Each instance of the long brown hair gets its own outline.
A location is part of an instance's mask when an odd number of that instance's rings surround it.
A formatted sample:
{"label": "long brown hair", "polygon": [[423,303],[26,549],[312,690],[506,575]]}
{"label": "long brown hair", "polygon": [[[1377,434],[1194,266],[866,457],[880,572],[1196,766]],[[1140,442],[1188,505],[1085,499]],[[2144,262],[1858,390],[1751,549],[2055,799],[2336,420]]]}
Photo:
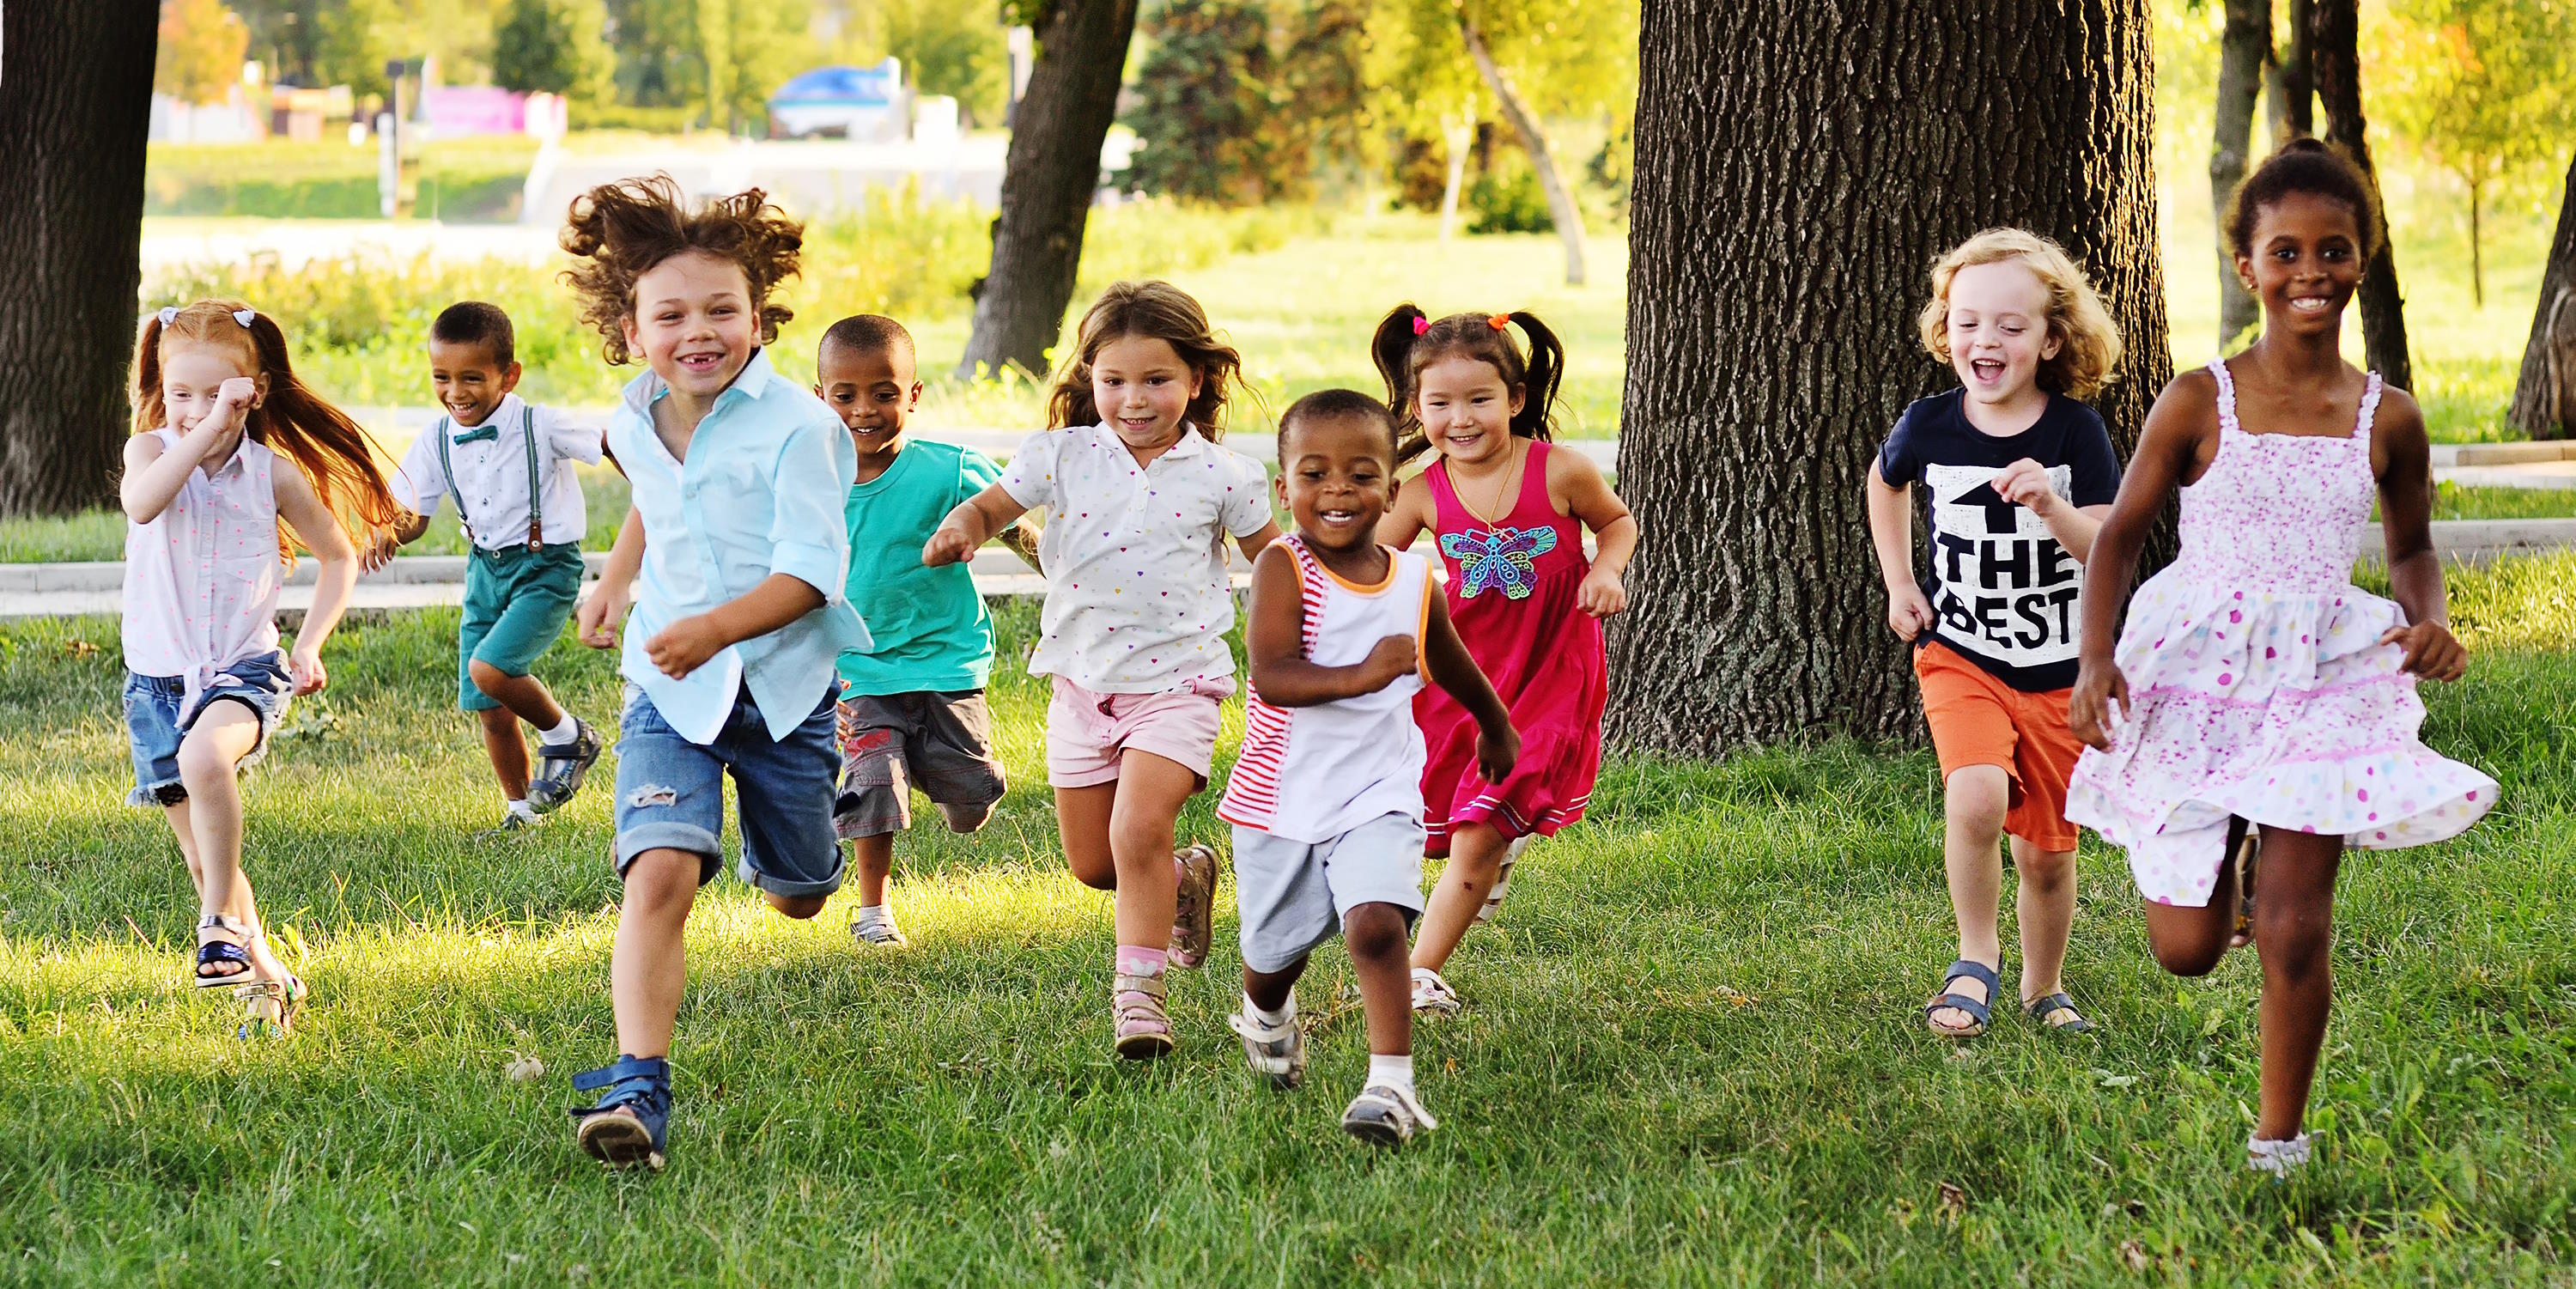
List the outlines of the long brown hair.
{"label": "long brown hair", "polygon": [[[1524,394],[1523,407],[1509,422],[1512,435],[1544,442],[1552,441],[1555,406],[1565,367],[1565,351],[1554,331],[1527,310],[1500,314],[1461,313],[1434,320],[1410,302],[1397,306],[1380,323],[1371,340],[1372,357],[1387,386],[1387,405],[1396,418],[1400,436],[1399,463],[1410,461],[1429,449],[1416,400],[1420,370],[1431,363],[1454,355],[1484,361],[1495,367],[1507,387]],[[1526,357],[1507,329],[1516,323],[1530,341]]]}
{"label": "long brown hair", "polygon": [[1216,337],[1202,308],[1193,297],[1164,281],[1116,282],[1101,295],[1081,321],[1074,351],[1056,375],[1049,401],[1049,429],[1096,424],[1102,419],[1092,394],[1092,365],[1100,350],[1113,340],[1130,336],[1167,341],[1200,382],[1200,391],[1184,409],[1184,419],[1210,441],[1220,440],[1231,385],[1241,378],[1240,353]]}
{"label": "long brown hair", "polygon": [[575,198],[558,242],[579,263],[561,274],[579,297],[582,320],[601,332],[605,360],[614,367],[632,361],[623,327],[634,311],[636,280],[664,261],[691,252],[702,252],[741,268],[758,318],[758,342],[774,343],[780,327],[794,316],[791,310],[770,298],[774,287],[799,273],[803,230],[756,188],[710,200],[692,209],[672,176],[662,173],[597,186]]}
{"label": "long brown hair", "polygon": [[[368,432],[305,385],[291,371],[286,340],[276,321],[235,300],[207,300],[148,316],[139,335],[134,363],[134,433],[141,434],[166,425],[161,368],[165,349],[179,343],[224,349],[238,358],[250,374],[267,376],[267,391],[259,405],[245,412],[244,436],[271,449],[300,469],[325,507],[360,548],[391,527],[406,513],[391,494]],[[314,544],[280,520],[280,560],[291,562],[296,541],[312,550]]]}

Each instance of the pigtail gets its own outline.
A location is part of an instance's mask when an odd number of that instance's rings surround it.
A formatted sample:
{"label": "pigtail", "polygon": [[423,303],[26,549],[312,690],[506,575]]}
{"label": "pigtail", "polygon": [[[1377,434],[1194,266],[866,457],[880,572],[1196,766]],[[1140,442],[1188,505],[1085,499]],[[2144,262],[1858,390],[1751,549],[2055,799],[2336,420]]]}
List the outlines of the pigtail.
{"label": "pigtail", "polygon": [[133,410],[132,434],[139,435],[160,428],[166,420],[160,354],[164,326],[159,313],[148,314],[140,330],[132,366],[134,384],[131,399]]}
{"label": "pigtail", "polygon": [[1512,419],[1511,430],[1514,435],[1552,443],[1554,412],[1565,369],[1565,351],[1557,335],[1533,313],[1515,310],[1506,316],[1518,325],[1531,342],[1525,371],[1523,409]]}
{"label": "pigtail", "polygon": [[[246,434],[292,462],[304,475],[320,500],[360,549],[396,525],[405,512],[393,496],[380,466],[372,437],[349,416],[319,396],[293,374],[283,330],[266,314],[254,314],[247,328],[257,354],[259,369],[268,376],[268,391],[260,406],[249,412]],[[291,526],[280,519],[281,558],[292,561]],[[296,538],[310,550],[314,544],[299,533]]]}
{"label": "pigtail", "polygon": [[1428,329],[1430,321],[1426,313],[1410,301],[1394,307],[1378,325],[1370,341],[1371,356],[1386,386],[1386,405],[1393,416],[1398,440],[1397,463],[1401,467],[1430,448],[1419,421],[1413,393],[1413,366],[1410,358],[1418,337]]}

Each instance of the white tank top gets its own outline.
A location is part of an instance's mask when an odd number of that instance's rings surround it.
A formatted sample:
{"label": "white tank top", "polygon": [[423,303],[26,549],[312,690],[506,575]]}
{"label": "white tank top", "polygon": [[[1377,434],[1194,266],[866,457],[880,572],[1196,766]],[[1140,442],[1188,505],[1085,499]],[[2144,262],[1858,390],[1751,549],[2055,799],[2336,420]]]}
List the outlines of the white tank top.
{"label": "white tank top", "polygon": [[1411,635],[1417,643],[1417,671],[1369,695],[1288,709],[1271,705],[1254,692],[1247,701],[1247,733],[1218,809],[1220,819],[1297,842],[1322,843],[1383,814],[1400,814],[1418,820],[1424,815],[1420,784],[1425,762],[1424,741],[1413,715],[1413,697],[1423,686],[1418,663],[1431,597],[1438,594],[1426,556],[1391,550],[1388,577],[1376,586],[1356,586],[1329,572],[1293,534],[1278,541],[1294,560],[1303,596],[1304,626],[1301,656],[1322,667],[1359,664],[1388,635]]}
{"label": "white tank top", "polygon": [[[167,508],[149,524],[128,523],[123,591],[122,643],[126,667],[137,675],[185,678],[183,711],[192,710],[201,691],[236,662],[274,655],[280,641],[274,618],[283,572],[273,485],[274,452],[245,437],[228,460],[210,474],[202,468],[191,472]],[[167,451],[177,449],[179,435],[166,428],[154,430]]]}

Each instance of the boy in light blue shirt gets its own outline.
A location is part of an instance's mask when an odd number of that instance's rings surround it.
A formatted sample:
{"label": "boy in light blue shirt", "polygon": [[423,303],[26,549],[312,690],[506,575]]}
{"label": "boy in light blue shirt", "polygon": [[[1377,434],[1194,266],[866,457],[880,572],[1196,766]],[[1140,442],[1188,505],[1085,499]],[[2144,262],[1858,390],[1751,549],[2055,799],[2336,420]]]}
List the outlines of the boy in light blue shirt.
{"label": "boy in light blue shirt", "polygon": [[801,230],[755,190],[689,210],[667,176],[596,187],[574,203],[564,245],[582,261],[569,275],[613,365],[640,354],[651,370],[629,383],[607,433],[608,450],[632,483],[633,506],[579,625],[586,644],[622,648],[621,673],[629,683],[619,745],[615,857],[626,888],[610,970],[620,1059],[574,1078],[575,1089],[603,1093],[595,1106],[576,1110],[579,1144],[609,1166],[662,1165],[672,1095],[667,1057],[685,980],[682,935],[697,890],[720,869],[724,777],[733,778],[742,843],[738,874],[787,917],[813,918],[843,878],[831,822],[835,659],[843,649],[868,647],[866,629],[843,595],[850,549],[840,516],[856,457],[841,422],[811,394],[776,376],[763,349],[790,314],[769,300],[773,287],[796,272]]}

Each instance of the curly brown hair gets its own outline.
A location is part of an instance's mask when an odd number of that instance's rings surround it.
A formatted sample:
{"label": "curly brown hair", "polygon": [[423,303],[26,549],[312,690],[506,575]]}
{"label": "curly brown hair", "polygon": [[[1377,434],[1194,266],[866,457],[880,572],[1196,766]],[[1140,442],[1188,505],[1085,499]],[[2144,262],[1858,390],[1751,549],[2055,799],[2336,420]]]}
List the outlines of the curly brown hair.
{"label": "curly brown hair", "polygon": [[1193,297],[1165,281],[1116,282],[1103,293],[1080,322],[1075,350],[1056,375],[1049,401],[1049,429],[1094,425],[1101,420],[1092,391],[1092,365],[1100,350],[1112,341],[1131,336],[1164,340],[1202,384],[1198,394],[1189,401],[1182,418],[1212,442],[1220,439],[1231,386],[1241,379],[1241,359],[1237,350],[1217,339],[1202,307]]}
{"label": "curly brown hair", "polygon": [[781,326],[792,318],[792,310],[769,300],[773,288],[799,273],[803,226],[785,215],[759,188],[709,200],[691,209],[677,182],[667,172],[596,186],[574,200],[559,240],[562,249],[582,262],[560,275],[580,296],[582,320],[602,333],[604,359],[613,366],[633,361],[623,328],[633,315],[636,280],[664,261],[683,254],[701,252],[737,265],[744,274],[759,321],[759,342],[773,343]]}

